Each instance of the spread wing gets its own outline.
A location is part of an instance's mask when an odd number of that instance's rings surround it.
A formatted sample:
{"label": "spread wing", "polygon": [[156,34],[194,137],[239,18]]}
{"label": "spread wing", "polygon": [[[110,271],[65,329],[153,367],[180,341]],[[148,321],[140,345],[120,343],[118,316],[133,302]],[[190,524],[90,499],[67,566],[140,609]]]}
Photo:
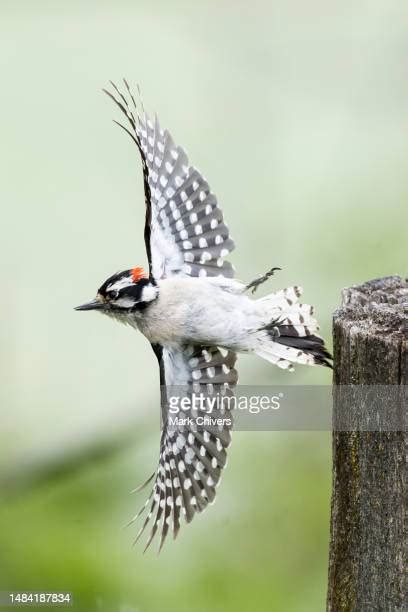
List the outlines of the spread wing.
{"label": "spread wing", "polygon": [[[159,361],[162,398],[162,431],[159,463],[156,473],[145,482],[145,486],[155,477],[153,488],[145,504],[131,522],[147,511],[143,524],[136,538],[137,541],[151,521],[152,525],[146,546],[150,545],[156,534],[160,534],[160,549],[171,527],[175,538],[179,530],[182,516],[188,522],[214,500],[222,469],[226,463],[226,450],[230,443],[232,422],[229,406],[221,398],[231,398],[237,378],[235,353],[214,347],[195,347],[187,345],[173,348],[154,345],[153,348]],[[207,182],[197,170],[190,165],[185,151],[175,144],[169,132],[161,128],[157,118],[151,120],[145,112],[139,116],[134,98],[125,79],[126,96],[112,83],[115,94],[105,90],[128,119],[129,127],[119,124],[133,139],[141,155],[146,208],[145,239],[150,274],[155,280],[176,275],[234,277],[233,266],[224,258],[235,248],[216,199]],[[208,422],[208,404],[196,405],[193,400],[199,396],[212,401],[211,418]],[[175,415],[171,406],[174,399],[185,406]],[[207,420],[199,421],[207,415]]]}
{"label": "spread wing", "polygon": [[118,124],[128,132],[138,147],[142,160],[146,208],[145,237],[146,248],[151,276],[158,279],[175,275],[190,276],[218,276],[233,277],[234,273],[232,265],[224,259],[234,248],[234,244],[225,225],[222,212],[206,180],[189,162],[185,151],[175,144],[169,132],[160,127],[157,117],[152,121],[144,111],[142,117],[138,115],[135,100],[125,80],[126,96],[113,84],[115,95],[105,90],[125,115],[129,123],[129,128]]}
{"label": "spread wing", "polygon": [[[147,514],[136,538],[137,542],[151,520],[152,526],[145,549],[150,545],[156,534],[160,534],[159,551],[171,529],[175,538],[179,530],[182,516],[188,524],[195,514],[204,510],[209,503],[213,502],[223,469],[226,463],[226,451],[231,439],[232,418],[229,399],[233,396],[233,389],[237,381],[237,373],[234,367],[236,356],[233,352],[220,350],[216,347],[194,347],[189,345],[172,348],[153,345],[160,364],[162,391],[162,415],[163,427],[161,439],[159,463],[153,488],[145,504],[131,522],[135,521],[147,509]],[[210,414],[209,409],[211,403],[194,403],[193,397],[213,401]]]}

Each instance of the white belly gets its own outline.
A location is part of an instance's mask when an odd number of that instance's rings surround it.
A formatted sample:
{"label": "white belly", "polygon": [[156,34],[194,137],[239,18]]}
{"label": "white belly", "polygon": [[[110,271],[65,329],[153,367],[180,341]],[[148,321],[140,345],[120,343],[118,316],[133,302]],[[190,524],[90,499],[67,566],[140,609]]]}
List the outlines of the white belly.
{"label": "white belly", "polygon": [[193,278],[176,278],[159,281],[159,298],[138,317],[136,323],[141,332],[153,343],[168,344],[192,343],[222,346],[239,349],[249,330],[258,323],[259,319],[255,311],[254,302],[241,293],[242,285],[235,282]]}

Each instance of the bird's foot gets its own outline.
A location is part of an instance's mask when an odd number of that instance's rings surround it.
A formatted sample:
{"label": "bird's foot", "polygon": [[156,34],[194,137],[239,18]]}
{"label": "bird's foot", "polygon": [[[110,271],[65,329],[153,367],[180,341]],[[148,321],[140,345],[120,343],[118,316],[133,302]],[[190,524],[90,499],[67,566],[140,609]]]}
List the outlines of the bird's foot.
{"label": "bird's foot", "polygon": [[267,272],[263,275],[261,275],[257,278],[245,286],[245,291],[252,290],[253,295],[258,288],[258,287],[266,281],[272,276],[273,276],[275,271],[277,270],[281,270],[281,268],[279,267],[273,267]]}

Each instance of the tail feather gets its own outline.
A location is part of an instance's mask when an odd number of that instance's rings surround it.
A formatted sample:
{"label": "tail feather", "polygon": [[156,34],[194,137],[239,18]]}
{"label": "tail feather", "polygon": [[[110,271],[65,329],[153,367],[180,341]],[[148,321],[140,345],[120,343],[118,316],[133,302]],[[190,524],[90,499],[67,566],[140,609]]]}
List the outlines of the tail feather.
{"label": "tail feather", "polygon": [[306,304],[301,304],[296,301],[301,294],[301,289],[297,287],[291,287],[270,295],[258,300],[261,318],[266,322],[261,326],[256,334],[257,345],[255,349],[256,354],[281,368],[293,370],[293,363],[312,365],[322,365],[331,368],[331,356],[324,344],[324,340],[315,333],[319,329],[317,321],[313,316],[313,307]]}
{"label": "tail feather", "polygon": [[[273,340],[284,346],[293,348],[298,350],[298,357],[305,355],[312,357],[313,361],[310,363],[323,365],[331,368],[330,360],[333,358],[324,345],[324,340],[318,336],[314,335],[310,335],[305,337],[298,337],[288,334],[286,335],[281,335]],[[309,360],[306,362],[310,364]]]}
{"label": "tail feather", "polygon": [[273,352],[265,350],[259,349],[255,353],[260,357],[282,369],[286,369],[291,372],[293,372],[294,368],[292,363],[286,359],[282,358],[278,356]]}

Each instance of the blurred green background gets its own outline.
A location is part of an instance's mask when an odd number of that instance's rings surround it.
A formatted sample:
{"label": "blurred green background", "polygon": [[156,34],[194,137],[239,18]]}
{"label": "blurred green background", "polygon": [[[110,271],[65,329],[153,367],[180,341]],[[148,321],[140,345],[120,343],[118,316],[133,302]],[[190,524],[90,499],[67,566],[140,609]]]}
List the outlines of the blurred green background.
{"label": "blurred green background", "polygon": [[[93,296],[98,286],[110,273],[146,262],[142,237],[144,208],[140,162],[134,146],[110,120],[119,114],[100,90],[110,78],[140,82],[145,103],[188,151],[192,161],[211,181],[238,247],[233,258],[239,277],[248,281],[274,264],[284,268],[266,289],[300,282],[305,288],[305,300],[315,304],[324,335],[330,339],[331,312],[339,304],[341,287],[385,275],[406,272],[407,228],[408,83],[406,73],[408,11],[405,0],[337,1],[177,1],[1,1],[0,41],[2,128],[0,151],[2,223],[1,428],[0,589],[72,590],[76,610],[133,612],[258,610],[304,612],[325,609],[330,489],[330,436],[328,432],[236,432],[217,504],[181,531],[177,543],[169,541],[160,556],[130,546],[135,529],[120,529],[144,501],[145,492],[131,497],[128,492],[154,470],[158,456],[159,406],[158,372],[154,356],[144,337],[94,314],[76,313],[72,307]],[[260,360],[239,358],[241,384],[330,384],[330,371],[299,367],[294,375],[282,373]]]}

